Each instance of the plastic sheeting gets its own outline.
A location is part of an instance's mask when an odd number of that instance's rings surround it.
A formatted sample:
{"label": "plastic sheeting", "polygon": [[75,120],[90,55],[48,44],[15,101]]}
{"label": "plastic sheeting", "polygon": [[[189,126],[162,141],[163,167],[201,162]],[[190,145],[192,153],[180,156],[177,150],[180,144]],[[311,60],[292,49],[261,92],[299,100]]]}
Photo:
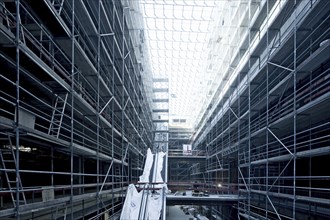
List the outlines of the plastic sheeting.
{"label": "plastic sheeting", "polygon": [[146,183],[148,183],[150,180],[149,181],[150,171],[153,164],[153,156],[154,156],[151,151],[149,147],[147,151],[147,156],[144,169],[143,172],[143,173],[139,178],[139,182]]}
{"label": "plastic sheeting", "polygon": [[[130,184],[128,188],[127,193],[124,205],[121,213],[120,220],[136,220],[140,219],[153,220],[159,219],[161,213],[163,200],[163,191],[162,189],[152,193],[152,191],[144,191],[138,192],[133,184]],[[145,207],[141,207],[142,199],[144,200],[143,204],[144,202]],[[142,215],[144,216],[140,216],[140,211],[142,211]],[[146,194],[143,196],[144,192]]]}
{"label": "plastic sheeting", "polygon": [[[127,194],[125,200],[120,219],[123,220],[136,220],[141,219],[152,220],[159,219],[163,205],[164,195],[164,188],[156,191],[148,189],[142,191],[138,192],[134,184],[130,184],[127,190]],[[162,152],[157,153],[155,161],[154,160],[154,156],[149,147],[147,151],[147,156],[143,173],[139,178],[140,183],[150,183],[150,171],[153,165],[154,169],[154,175],[152,181],[159,183],[163,183],[162,173],[164,160],[166,153]],[[153,185],[153,187],[163,187],[167,188],[165,184],[160,184],[156,185]],[[144,185],[148,188],[149,184]]]}
{"label": "plastic sheeting", "polygon": [[130,184],[128,187],[124,205],[121,214],[120,219],[123,220],[138,220],[139,218],[140,207],[141,205],[142,191],[139,193],[135,187],[134,184]]}
{"label": "plastic sheeting", "polygon": [[163,165],[163,161],[165,154],[164,152],[160,152],[156,154],[157,159],[156,160],[157,163],[156,168],[156,176],[154,182],[161,183],[163,183],[164,182],[162,176],[161,171],[162,173]]}
{"label": "plastic sheeting", "polygon": [[158,189],[157,194],[152,194],[152,195],[148,197],[148,204],[146,212],[146,219],[152,220],[156,220],[159,219],[161,213],[163,198],[163,190],[159,190]]}

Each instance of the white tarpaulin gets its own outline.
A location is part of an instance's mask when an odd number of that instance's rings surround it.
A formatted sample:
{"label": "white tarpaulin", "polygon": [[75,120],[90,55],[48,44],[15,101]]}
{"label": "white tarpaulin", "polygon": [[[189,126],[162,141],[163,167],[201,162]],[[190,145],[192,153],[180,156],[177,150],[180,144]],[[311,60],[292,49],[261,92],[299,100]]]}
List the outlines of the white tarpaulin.
{"label": "white tarpaulin", "polygon": [[161,172],[163,168],[163,159],[165,155],[165,153],[164,152],[160,152],[156,154],[157,160],[156,158],[157,163],[156,168],[156,175],[155,182],[159,183],[163,183],[164,182],[162,177]]}
{"label": "white tarpaulin", "polygon": [[157,194],[150,195],[148,199],[147,217],[146,219],[153,220],[158,220],[160,216],[162,207],[163,197],[163,191],[159,189]]}
{"label": "white tarpaulin", "polygon": [[120,219],[123,220],[138,220],[139,218],[139,213],[141,204],[142,192],[141,190],[140,194],[136,189],[134,185],[135,184],[130,184],[128,187],[124,205],[122,210]]}
{"label": "white tarpaulin", "polygon": [[[134,185],[130,184],[128,188],[126,197],[124,205],[122,210],[120,220],[136,220],[140,217],[147,220],[154,220],[159,219],[161,212],[164,200],[163,195],[163,189],[156,191],[149,189],[149,184],[138,184],[146,186],[145,190],[138,192]],[[150,171],[153,165],[154,167],[154,171],[153,182],[163,183],[163,179],[161,174],[163,167],[163,159],[166,154],[162,152],[157,153],[154,162],[154,155],[148,147],[147,156],[143,173],[139,178],[140,183],[150,183]],[[157,185],[153,185],[153,187],[162,187],[167,184],[159,184]]]}
{"label": "white tarpaulin", "polygon": [[150,170],[152,166],[153,162],[153,156],[154,156],[151,151],[149,147],[147,151],[147,156],[144,169],[143,172],[143,173],[139,178],[139,182],[146,183],[150,182],[149,179],[150,174]]}

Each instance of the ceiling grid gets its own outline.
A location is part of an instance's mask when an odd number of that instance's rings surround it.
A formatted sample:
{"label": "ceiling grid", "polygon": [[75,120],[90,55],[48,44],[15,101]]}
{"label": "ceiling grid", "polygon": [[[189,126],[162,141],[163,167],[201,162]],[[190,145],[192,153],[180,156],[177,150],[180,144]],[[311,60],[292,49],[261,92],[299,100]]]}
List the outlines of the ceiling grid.
{"label": "ceiling grid", "polygon": [[170,98],[169,103],[170,115],[170,119],[186,119],[185,126],[192,127],[201,109],[201,104],[206,97],[209,91],[209,81],[214,78],[216,73],[207,71],[209,54],[211,49],[208,45],[214,28],[217,3],[219,1],[213,0],[140,0],[141,8],[144,19],[145,32],[146,36],[151,64],[151,70],[155,78],[169,78],[169,90]]}

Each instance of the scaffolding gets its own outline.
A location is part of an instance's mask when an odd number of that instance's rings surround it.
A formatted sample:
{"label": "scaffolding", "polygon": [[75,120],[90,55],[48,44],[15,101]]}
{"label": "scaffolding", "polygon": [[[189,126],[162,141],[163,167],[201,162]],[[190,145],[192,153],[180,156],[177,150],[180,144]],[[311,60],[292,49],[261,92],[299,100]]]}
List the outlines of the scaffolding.
{"label": "scaffolding", "polygon": [[1,64],[0,87],[0,177],[1,191],[0,218],[37,219],[117,218],[123,203],[123,196],[129,183],[136,181],[141,174],[147,148],[153,145],[153,124],[150,93],[146,92],[148,76],[146,59],[143,54],[145,50],[142,16],[134,12],[137,6],[135,1],[69,0],[49,0],[37,1],[17,0],[15,1],[0,1],[0,60]]}
{"label": "scaffolding", "polygon": [[[168,172],[170,173],[169,178],[169,185],[172,187],[168,187],[173,191],[178,185],[180,189],[180,182],[189,182],[188,185],[191,185],[191,181],[203,181],[203,177],[202,172],[205,168],[205,162],[206,152],[203,150],[196,150],[184,151],[183,146],[185,145],[189,145],[193,133],[193,129],[180,127],[181,122],[178,122],[176,126],[172,125],[169,130],[169,148],[168,155],[169,161]],[[181,186],[182,190],[185,188]],[[200,168],[203,167],[204,169]]]}
{"label": "scaffolding", "polygon": [[[208,154],[205,171],[209,182],[218,183],[246,198],[235,205],[237,213],[229,216],[234,219],[291,219],[326,218],[330,210],[329,170],[324,167],[329,159],[329,136],[330,60],[330,2],[322,0],[271,0],[249,1],[240,0],[229,3],[231,16],[224,17],[219,28],[219,40],[214,43],[215,50],[221,48],[221,54],[215,60],[215,65],[224,76],[198,125],[196,133],[193,138],[193,149],[205,150]],[[214,214],[222,207],[213,207]],[[230,38],[220,38],[227,33]]]}
{"label": "scaffolding", "polygon": [[[190,187],[197,179],[196,187],[211,188],[216,192],[238,194],[239,201],[230,207],[214,206],[210,208],[214,215],[235,219],[326,219],[330,210],[329,170],[325,168],[330,156],[329,137],[330,109],[330,0],[320,0],[154,1],[105,0],[0,0],[0,218],[37,219],[119,218],[124,196],[129,183],[136,182],[141,174],[147,148],[167,152],[165,165],[170,171],[164,173],[166,184],[169,179],[178,188]],[[175,80],[171,72],[180,74],[184,86],[172,91],[169,85]],[[168,124],[191,125],[196,117],[196,130],[176,129]],[[192,155],[177,155],[183,144],[192,144]],[[145,35],[156,37],[152,48],[147,48]],[[205,50],[203,46],[209,28],[214,28]],[[204,75],[192,70],[197,66],[208,67]],[[204,103],[193,111],[192,117],[186,117],[192,110],[186,106]],[[172,117],[170,113],[171,100],[179,114]],[[195,102],[189,102],[185,97],[187,91],[194,95]],[[199,82],[192,84],[192,72]],[[221,14],[214,22],[212,14]],[[189,63],[184,63],[180,56],[189,59]],[[172,26],[166,26],[174,23],[176,16],[180,21]],[[181,48],[176,45],[180,42],[187,46]]]}

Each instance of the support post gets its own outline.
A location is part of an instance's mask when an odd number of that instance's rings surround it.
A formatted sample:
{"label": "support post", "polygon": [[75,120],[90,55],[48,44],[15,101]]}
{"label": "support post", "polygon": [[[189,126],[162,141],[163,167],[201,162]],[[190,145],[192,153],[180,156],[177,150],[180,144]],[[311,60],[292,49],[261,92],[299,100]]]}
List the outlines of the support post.
{"label": "support post", "polygon": [[72,8],[72,12],[71,16],[72,21],[71,36],[71,90],[71,109],[70,128],[71,132],[70,139],[71,139],[70,144],[70,213],[71,219],[74,219],[73,212],[73,193],[74,195],[73,188],[73,171],[74,173],[73,164],[73,156],[74,126],[73,128],[74,122],[74,92],[75,82],[74,78],[75,68],[75,61],[74,63],[75,57],[75,36],[76,38],[75,31],[75,0],[71,0]]}
{"label": "support post", "polygon": [[20,198],[20,191],[19,178],[20,162],[20,155],[19,151],[20,141],[19,115],[20,103],[20,31],[21,27],[20,16],[20,0],[16,0],[16,33],[15,37],[16,55],[16,111],[15,126],[16,148],[16,170],[15,168],[16,176],[16,220],[20,220],[20,202],[19,204]]}

